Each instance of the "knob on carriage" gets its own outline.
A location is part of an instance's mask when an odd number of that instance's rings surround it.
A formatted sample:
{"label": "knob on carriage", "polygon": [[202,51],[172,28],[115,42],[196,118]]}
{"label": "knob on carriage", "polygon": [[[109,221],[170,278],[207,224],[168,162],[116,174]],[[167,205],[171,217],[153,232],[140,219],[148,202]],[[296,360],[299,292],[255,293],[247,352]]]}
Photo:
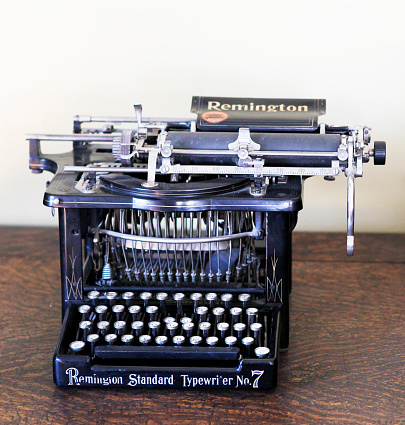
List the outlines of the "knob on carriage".
{"label": "knob on carriage", "polygon": [[385,165],[386,159],[386,142],[381,141],[378,141],[374,142],[374,164],[377,165]]}

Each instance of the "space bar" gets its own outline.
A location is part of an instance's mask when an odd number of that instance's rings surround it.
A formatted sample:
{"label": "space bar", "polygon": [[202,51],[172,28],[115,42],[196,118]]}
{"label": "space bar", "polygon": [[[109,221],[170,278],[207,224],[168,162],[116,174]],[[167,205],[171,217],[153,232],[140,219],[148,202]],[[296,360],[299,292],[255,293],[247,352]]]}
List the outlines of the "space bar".
{"label": "space bar", "polygon": [[131,359],[154,360],[158,359],[173,360],[202,360],[233,361],[238,360],[240,351],[238,347],[186,347],[168,346],[164,347],[154,346],[97,346],[95,349],[95,357],[101,359]]}

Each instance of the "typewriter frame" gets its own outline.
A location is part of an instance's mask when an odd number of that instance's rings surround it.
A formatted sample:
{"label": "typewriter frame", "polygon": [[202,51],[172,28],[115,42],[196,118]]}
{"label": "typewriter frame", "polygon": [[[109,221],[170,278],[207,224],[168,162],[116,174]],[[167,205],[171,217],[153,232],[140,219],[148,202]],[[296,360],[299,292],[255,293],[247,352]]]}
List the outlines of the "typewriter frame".
{"label": "typewriter frame", "polygon": [[[310,129],[277,121],[271,130],[257,127],[259,132],[305,132],[332,139],[337,151],[332,156],[332,167],[326,169],[331,158],[318,158],[314,169],[305,157],[304,166],[298,169],[297,158],[283,164],[283,171],[292,165],[290,176],[277,177],[277,170],[268,169],[270,177],[265,185],[261,167],[244,177],[226,177],[226,183],[219,177],[213,179],[206,189],[188,192],[187,185],[182,199],[164,192],[171,185],[156,183],[156,154],[152,160],[153,146],[148,151],[148,166],[139,171],[148,173],[143,184],[122,185],[120,179],[103,179],[102,174],[109,171],[114,175],[113,163],[118,157],[114,149],[105,149],[104,142],[112,142],[111,126],[92,134],[82,134],[83,122],[128,123],[137,122],[138,140],[147,138],[148,131],[168,130],[183,143],[182,134],[190,132],[196,135],[196,121],[188,120],[142,119],[140,107],[136,104],[137,119],[93,119],[89,117],[74,117],[74,136],[27,135],[30,145],[30,168],[35,172],[50,171],[56,174],[45,191],[44,204],[58,210],[59,222],[62,304],[62,326],[54,357],[54,382],[62,386],[95,386],[221,388],[274,388],[277,384],[278,362],[279,352],[289,348],[289,298],[291,289],[292,249],[292,233],[297,221],[298,211],[302,209],[302,191],[304,178],[316,174],[332,177],[339,174],[344,170],[348,179],[348,253],[352,254],[353,235],[352,206],[349,201],[354,194],[353,185],[354,177],[362,175],[362,161],[367,162],[373,151],[363,154],[364,145],[369,142],[368,129],[331,128],[317,127],[317,114],[310,119]],[[248,306],[258,307],[260,316],[266,324],[264,343],[272,350],[268,358],[241,357],[239,348],[223,347],[141,347],[134,350],[120,349],[119,357],[115,358],[114,349],[96,351],[98,355],[70,353],[68,345],[74,336],[74,323],[78,322],[78,306],[89,302],[85,294],[92,290],[104,290],[96,282],[92,261],[92,257],[97,237],[94,233],[106,211],[111,209],[181,213],[204,211],[246,211],[259,216],[258,228],[252,238],[264,240],[264,246],[258,249],[260,269],[263,276],[261,289],[247,287],[222,288],[217,285],[195,285],[132,283],[114,287],[120,294],[124,291],[165,291],[171,294],[180,291],[188,294],[197,290],[202,293],[244,292],[254,295]],[[239,134],[234,130],[234,151],[241,161],[254,149],[249,130],[239,128]],[[65,154],[45,155],[40,151],[42,140],[73,140],[73,150]],[[173,166],[165,153],[167,133],[161,131],[165,136],[161,144],[158,137],[159,152],[163,157],[160,172],[164,173]],[[214,133],[199,134],[209,140]],[[189,302],[185,308],[192,312]],[[127,155],[121,155],[125,162]],[[237,300],[234,305],[242,305]]]}

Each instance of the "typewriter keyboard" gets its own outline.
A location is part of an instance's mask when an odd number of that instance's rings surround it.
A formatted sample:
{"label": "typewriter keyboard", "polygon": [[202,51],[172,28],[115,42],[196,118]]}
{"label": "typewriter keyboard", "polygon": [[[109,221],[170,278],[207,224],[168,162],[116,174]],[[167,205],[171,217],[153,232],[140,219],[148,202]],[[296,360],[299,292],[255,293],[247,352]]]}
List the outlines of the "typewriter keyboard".
{"label": "typewriter keyboard", "polygon": [[207,354],[210,360],[237,360],[241,358],[271,358],[274,353],[271,345],[274,317],[260,299],[255,299],[256,295],[245,293],[205,293],[131,292],[105,292],[93,290],[87,293],[83,303],[72,306],[75,310],[73,331],[69,335],[67,354],[83,354],[102,359],[129,359],[146,360],[168,358],[172,360],[207,360]]}

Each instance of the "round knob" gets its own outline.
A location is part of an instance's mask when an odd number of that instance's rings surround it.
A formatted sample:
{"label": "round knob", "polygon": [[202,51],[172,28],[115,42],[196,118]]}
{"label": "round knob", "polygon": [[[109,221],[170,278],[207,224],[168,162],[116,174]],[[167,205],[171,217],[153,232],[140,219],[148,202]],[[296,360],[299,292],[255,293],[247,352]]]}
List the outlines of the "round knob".
{"label": "round knob", "polygon": [[379,141],[375,141],[377,142],[374,142],[374,164],[377,165],[385,165],[386,159],[386,142]]}

